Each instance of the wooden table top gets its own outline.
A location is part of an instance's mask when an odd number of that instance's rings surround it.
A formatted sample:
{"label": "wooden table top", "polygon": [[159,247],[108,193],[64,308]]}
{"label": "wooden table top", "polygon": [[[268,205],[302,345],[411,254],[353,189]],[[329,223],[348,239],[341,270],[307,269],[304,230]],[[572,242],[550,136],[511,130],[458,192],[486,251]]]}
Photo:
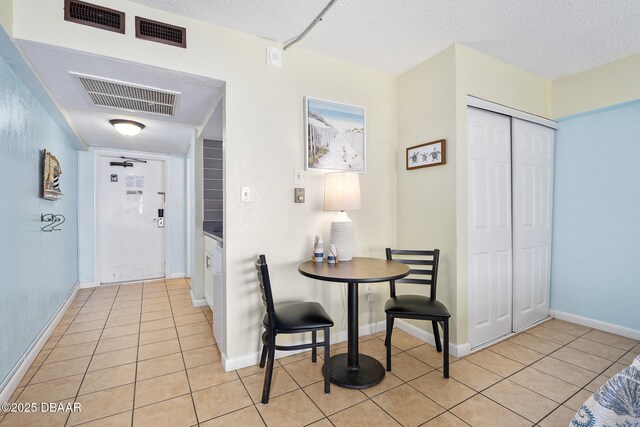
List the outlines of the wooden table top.
{"label": "wooden table top", "polygon": [[399,279],[409,275],[409,267],[404,264],[384,259],[355,257],[350,261],[342,261],[336,264],[320,263],[309,261],[302,263],[298,266],[298,271],[304,276],[319,280],[346,283],[363,283],[380,282]]}

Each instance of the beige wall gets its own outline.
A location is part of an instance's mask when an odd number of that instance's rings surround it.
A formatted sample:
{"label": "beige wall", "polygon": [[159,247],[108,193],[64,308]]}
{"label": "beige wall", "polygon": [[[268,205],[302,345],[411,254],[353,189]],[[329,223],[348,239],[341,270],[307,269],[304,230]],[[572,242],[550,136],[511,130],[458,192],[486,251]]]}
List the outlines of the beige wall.
{"label": "beige wall", "polygon": [[[461,45],[453,45],[442,52],[402,75],[398,79],[398,207],[398,246],[407,248],[438,247],[443,251],[438,295],[452,312],[452,342],[463,346],[467,341],[467,218],[467,94],[531,113],[547,117],[551,116],[551,82]],[[441,138],[447,139],[447,165],[411,171],[404,171],[404,151],[406,147]]]}
{"label": "beige wall", "polygon": [[13,28],[13,0],[0,0],[0,24],[4,29],[5,32],[10,36],[12,36]]}
{"label": "beige wall", "polygon": [[[457,145],[455,115],[455,47],[453,45],[433,57],[398,77],[398,155],[396,161],[398,172],[398,247],[404,249],[420,249],[439,248],[441,252],[438,289],[438,296],[452,312],[456,314],[456,163]],[[406,171],[406,148],[439,139],[446,139],[446,165]],[[451,341],[456,343],[456,325],[459,317],[453,315]],[[425,322],[415,324],[421,328],[425,328]],[[402,292],[411,292],[410,287]],[[415,290],[423,294],[425,290]]]}
{"label": "beige wall", "polygon": [[457,223],[457,287],[458,343],[467,343],[468,314],[467,225],[468,208],[467,197],[468,180],[467,161],[468,156],[467,145],[467,95],[473,96],[547,118],[551,116],[551,82],[535,75],[461,45],[456,45],[456,129],[458,145],[456,160],[458,166],[456,175]]}
{"label": "beige wall", "polygon": [[[48,0],[20,0],[14,2],[14,37],[41,42],[205,76],[226,81],[225,174],[226,207],[225,214],[227,357],[241,357],[258,351],[262,309],[253,265],[258,254],[265,253],[269,261],[276,296],[280,299],[294,298],[315,299],[324,304],[336,322],[335,332],[345,328],[342,285],[310,281],[298,274],[296,267],[300,261],[309,257],[313,236],[321,233],[328,242],[330,222],[334,214],[322,211],[323,174],[305,173],[306,204],[293,204],[293,171],[304,166],[303,96],[312,96],[367,107],[367,174],[361,176],[362,194],[362,210],[349,213],[354,222],[359,255],[383,256],[384,247],[396,244],[396,82],[393,76],[293,48],[286,52],[282,70],[265,66],[265,48],[273,43],[251,36],[188,19],[122,0],[112,0],[108,6],[127,12],[127,35],[121,35],[63,21],[61,3]],[[132,28],[135,14],[188,28],[188,49],[181,49],[134,39]],[[375,302],[361,304],[361,323],[383,320],[380,307],[385,293],[378,285]],[[252,203],[240,203],[240,186],[251,186]]]}
{"label": "beige wall", "polygon": [[554,81],[552,85],[553,95],[553,117],[559,118],[625,102],[640,99],[640,53],[583,72]]}

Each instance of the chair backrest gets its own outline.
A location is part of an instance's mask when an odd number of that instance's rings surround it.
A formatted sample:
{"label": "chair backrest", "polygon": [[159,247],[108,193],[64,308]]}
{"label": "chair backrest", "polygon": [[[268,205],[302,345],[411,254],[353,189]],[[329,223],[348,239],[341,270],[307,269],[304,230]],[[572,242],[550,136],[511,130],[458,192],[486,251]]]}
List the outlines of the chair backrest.
{"label": "chair backrest", "polygon": [[258,257],[256,263],[257,275],[263,303],[267,312],[269,325],[274,325],[274,315],[275,313],[268,267],[265,255],[263,254]]}
{"label": "chair backrest", "polygon": [[425,285],[430,285],[430,297],[436,299],[436,291],[438,270],[439,258],[439,249],[427,250],[402,250],[386,248],[386,259],[409,265],[410,273],[406,278],[390,281],[390,291],[391,297],[396,297],[395,283],[407,283]]}

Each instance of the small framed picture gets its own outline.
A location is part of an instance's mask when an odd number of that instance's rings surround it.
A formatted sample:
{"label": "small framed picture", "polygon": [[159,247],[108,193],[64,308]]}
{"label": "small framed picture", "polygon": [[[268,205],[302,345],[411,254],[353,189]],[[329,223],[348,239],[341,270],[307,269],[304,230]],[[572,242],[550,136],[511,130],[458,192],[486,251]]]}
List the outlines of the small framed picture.
{"label": "small framed picture", "polygon": [[311,97],[304,97],[304,105],[306,170],[329,171],[353,171],[361,173],[366,173],[366,129],[365,108]]}
{"label": "small framed picture", "polygon": [[435,141],[406,148],[406,169],[410,170],[433,166],[442,165],[446,163],[446,140],[444,139]]}

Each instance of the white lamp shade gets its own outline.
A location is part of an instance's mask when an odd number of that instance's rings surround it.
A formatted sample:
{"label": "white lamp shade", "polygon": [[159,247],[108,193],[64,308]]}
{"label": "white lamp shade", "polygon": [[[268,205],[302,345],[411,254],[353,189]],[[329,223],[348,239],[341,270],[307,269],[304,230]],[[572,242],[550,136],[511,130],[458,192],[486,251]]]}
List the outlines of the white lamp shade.
{"label": "white lamp shade", "polygon": [[325,174],[324,209],[329,211],[354,210],[360,209],[361,205],[359,174],[355,172],[337,172]]}

